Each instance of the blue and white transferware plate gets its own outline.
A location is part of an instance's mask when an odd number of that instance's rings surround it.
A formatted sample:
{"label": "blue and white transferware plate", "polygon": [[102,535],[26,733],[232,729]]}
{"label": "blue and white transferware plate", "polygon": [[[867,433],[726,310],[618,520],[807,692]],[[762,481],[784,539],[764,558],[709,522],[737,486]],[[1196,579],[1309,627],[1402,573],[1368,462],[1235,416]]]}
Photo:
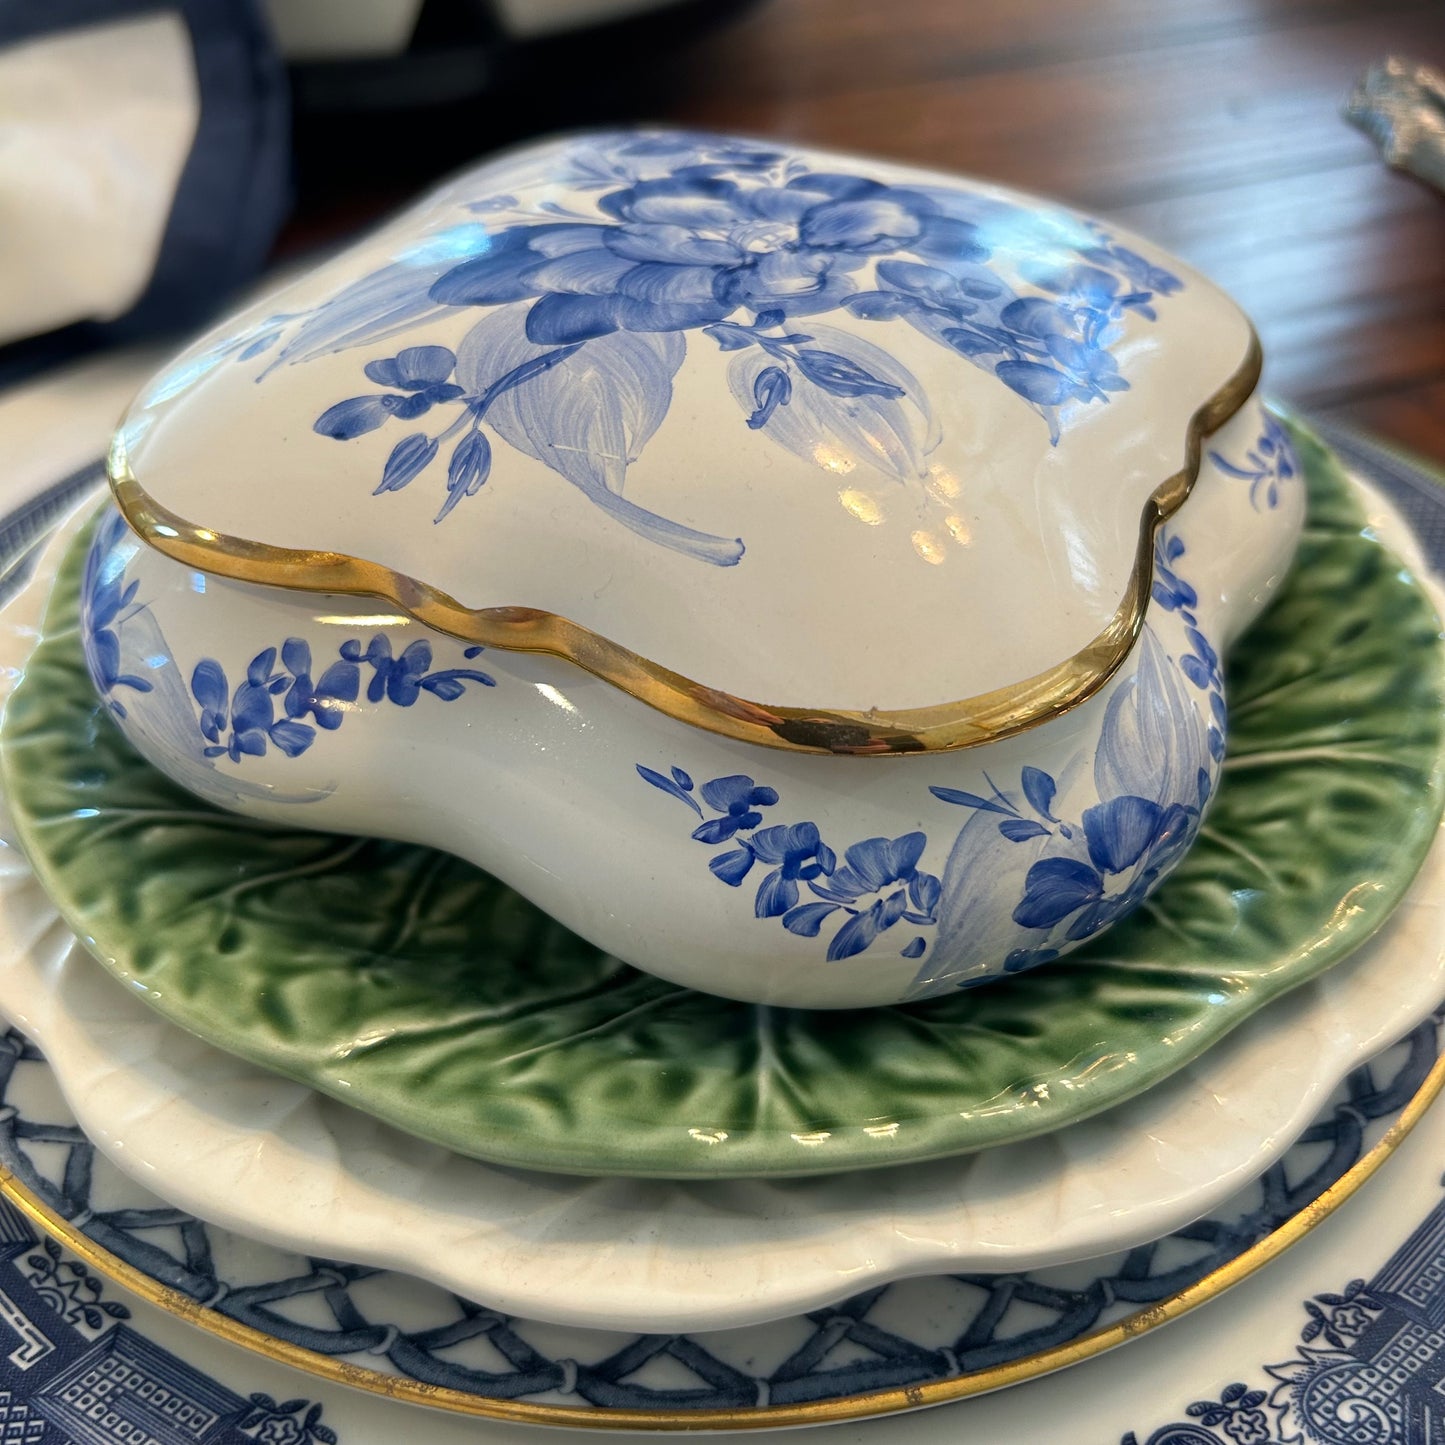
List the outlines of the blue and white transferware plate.
{"label": "blue and white transferware plate", "polygon": [[[448,184],[376,234],[203,337],[152,380],[119,428],[109,462],[116,503],[143,547],[126,565],[165,646],[91,659],[98,688],[127,692],[119,726],[155,764],[206,799],[277,822],[432,844],[471,859],[605,951],[667,980],[752,1002],[843,1009],[945,994],[1071,951],[1151,893],[1194,838],[1218,781],[1226,714],[1217,661],[1282,580],[1299,537],[1304,493],[1290,437],[1254,394],[1261,359],[1249,321],[1216,287],[1146,242],[1068,209],[996,186],[870,160],[707,134],[625,132],[565,137],[497,158]],[[1005,839],[948,806],[1023,775],[1033,812]],[[1115,864],[1116,892],[1075,905],[1091,858]],[[95,569],[119,566],[120,519],[96,542]],[[638,796],[638,776],[671,785],[672,801]],[[676,829],[678,799],[694,814],[692,837]],[[694,843],[721,850],[701,869]]]}
{"label": "blue and white transferware plate", "polygon": [[[1082,1266],[1004,1275],[968,1274],[901,1282],[808,1314],[744,1330],[690,1334],[581,1331],[508,1316],[404,1276],[284,1252],[204,1224],[149,1194],[116,1171],[74,1125],[40,1054],[14,1031],[0,1039],[0,1322],[9,1350],[0,1362],[0,1417],[92,1445],[143,1439],[162,1445],[260,1440],[269,1445],[328,1445],[337,1391],[318,1409],[319,1381],[285,1389],[291,1400],[255,1390],[256,1365],[230,1356],[223,1373],[251,1384],[246,1395],[200,1373],[137,1332],[126,1303],[100,1277],[111,1276],[153,1306],[264,1357],[393,1400],[521,1422],[619,1429],[752,1429],[856,1419],[969,1397],[1086,1360],[1193,1309],[1277,1256],[1353,1192],[1385,1159],[1445,1080],[1437,1019],[1350,1077],[1296,1149],[1210,1216],[1160,1241]],[[1415,1379],[1445,1348],[1431,1312],[1445,1204],[1372,1280],[1326,1280],[1307,1303],[1297,1358],[1272,1372],[1285,1421],[1326,1409],[1348,1423],[1365,1389],[1389,1389],[1405,1408],[1445,1410]],[[1268,1429],[1263,1393],[1228,1386],[1196,1418]],[[405,1427],[372,1415],[357,1439],[431,1441],[424,1416]],[[1226,1445],[1219,1435],[1156,1436],[1153,1445]],[[1228,1432],[1229,1442],[1300,1441],[1301,1435]],[[1029,1410],[1033,1388],[1005,1399],[1018,1426]],[[1404,1369],[1377,1360],[1408,1335]],[[1364,1437],[1380,1445],[1430,1438],[1402,1434]],[[1353,1445],[1353,1437],[1318,1434],[1303,1439]]]}

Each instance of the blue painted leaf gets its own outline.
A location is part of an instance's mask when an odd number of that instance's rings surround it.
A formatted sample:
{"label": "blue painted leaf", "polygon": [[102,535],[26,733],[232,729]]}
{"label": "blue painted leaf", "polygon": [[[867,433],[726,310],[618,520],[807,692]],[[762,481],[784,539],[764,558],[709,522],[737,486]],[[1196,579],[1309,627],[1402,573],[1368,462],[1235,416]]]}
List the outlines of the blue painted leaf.
{"label": "blue painted leaf", "polygon": [[713,857],[708,864],[710,871],[723,882],[735,887],[740,885],[751,869],[754,859],[752,851],[743,847]]}
{"label": "blue painted leaf", "polygon": [[339,440],[348,440],[372,431],[384,424],[395,408],[396,398],[383,396],[364,396],[349,399],[336,404],[326,410],[315,422],[313,428],[319,434]]}
{"label": "blue painted leaf", "polygon": [[973,359],[999,353],[1004,350],[1004,343],[996,338],[965,327],[950,327],[942,333],[944,340],[963,356]]}
{"label": "blue painted leaf", "polygon": [[1034,820],[1026,819],[1007,819],[998,825],[999,833],[1010,841],[1016,843],[1043,836],[1048,836],[1049,830],[1043,825]]}
{"label": "blue painted leaf", "polygon": [[994,800],[984,798],[966,791],[940,786],[930,786],[929,792],[944,802],[1009,816],[1013,816],[1011,810]]}
{"label": "blue painted leaf", "polygon": [[926,950],[926,940],[920,936],[915,938],[900,951],[901,956],[910,959],[916,959],[922,956]]}
{"label": "blue painted leaf", "polygon": [[847,311],[863,320],[890,320],[906,314],[918,305],[914,297],[896,292],[875,291],[861,293],[845,298],[843,305]]}
{"label": "blue painted leaf", "polygon": [[1070,393],[1070,379],[1052,366],[1025,360],[1006,360],[998,363],[995,369],[998,378],[1013,390],[1037,405],[1046,407],[1059,405]]}
{"label": "blue painted leaf", "polygon": [[[912,372],[879,347],[857,335],[817,325],[812,328],[821,350],[798,352],[798,356],[826,354],[846,359],[851,367],[883,384],[881,389],[854,387],[835,377],[837,387],[855,394],[846,395],[818,383],[801,364],[786,406],[779,405],[771,414],[762,434],[816,467],[820,439],[849,459],[867,462],[899,480],[915,479],[924,473],[928,456],[941,440],[941,431],[925,393]],[[745,417],[751,418],[757,411],[756,389],[762,372],[775,363],[756,349],[736,353],[729,366],[729,386]]]}
{"label": "blue painted leaf", "polygon": [[827,961],[838,961],[865,951],[875,940],[878,934],[882,908],[881,903],[875,903],[871,908],[854,916],[840,928],[829,947],[826,955]]}
{"label": "blue painted leaf", "polygon": [[752,329],[733,323],[726,322],[703,328],[704,333],[716,342],[722,351],[735,351],[745,349],[755,344],[755,337]]}
{"label": "blue painted leaf", "polygon": [[1030,804],[1039,815],[1055,822],[1058,821],[1051,812],[1052,803],[1056,794],[1056,783],[1052,776],[1043,770],[1028,764],[1021,771],[1021,785],[1025,795]]}
{"label": "blue painted leaf", "polygon": [[693,779],[680,767],[674,766],[670,769],[672,777],[679,787],[687,791],[692,791],[694,787]]}
{"label": "blue painted leaf", "polygon": [[811,903],[798,906],[790,910],[783,918],[783,926],[793,933],[805,937],[815,937],[819,934],[822,922],[837,910],[837,905],[829,903]]}
{"label": "blue painted leaf", "polygon": [[796,906],[798,901],[798,886],[796,881],[786,876],[784,870],[779,868],[768,874],[759,887],[755,902],[755,916],[759,918],[780,917]]}
{"label": "blue painted leaf", "polygon": [[377,495],[402,489],[432,462],[438,452],[438,441],[421,433],[413,433],[399,441],[390,454],[383,470],[382,480],[375,491]]}
{"label": "blue painted leaf", "polygon": [[1259,470],[1247,470],[1239,467],[1229,461],[1218,452],[1211,450],[1208,454],[1209,459],[1223,472],[1237,479],[1254,481],[1259,479],[1263,473]]}
{"label": "blue painted leaf", "polygon": [[282,332],[279,328],[264,333],[241,350],[236,359],[240,362],[250,360],[270,349],[280,338]]}
{"label": "blue painted leaf", "polygon": [[447,484],[448,494],[434,521],[440,522],[463,497],[474,495],[487,481],[491,464],[491,447],[484,433],[474,429],[464,435],[454,449],[449,463]]}
{"label": "blue painted leaf", "polygon": [[813,348],[802,348],[795,353],[797,365],[806,378],[837,397],[853,398],[871,395],[896,398],[905,395],[904,388],[881,379],[840,353]]}
{"label": "blue painted leaf", "polygon": [[[642,765],[637,765],[636,770],[641,778],[660,790],[682,801],[701,818],[702,811],[696,800],[683,791],[684,787],[691,788],[691,779],[684,783],[677,781]],[[674,778],[681,770],[674,769]],[[687,778],[684,773],[681,778]]]}
{"label": "blue painted leaf", "polygon": [[[416,329],[447,310],[429,295],[435,281],[455,266],[456,256],[433,259],[420,257],[413,263],[403,259],[360,278],[309,315],[278,354],[273,366],[301,362]],[[485,228],[476,227],[480,245],[486,242]]]}
{"label": "blue painted leaf", "polygon": [[315,730],[308,725],[292,719],[285,719],[274,724],[270,729],[270,740],[288,757],[296,757],[309,748],[315,737]]}
{"label": "blue painted leaf", "polygon": [[[672,400],[672,380],[685,355],[685,339],[677,332],[620,332],[600,337],[496,397],[486,412],[488,422],[508,444],[550,467],[626,527],[655,542],[714,565],[734,565],[743,555],[742,541],[715,536],[678,524],[626,500],[621,494],[628,469],[666,416]],[[476,323],[458,348],[456,376],[469,395],[482,395],[495,381],[549,350],[527,339],[523,307],[498,307]]]}
{"label": "blue painted leaf", "polygon": [[1012,913],[1012,919],[1022,927],[1050,929],[1075,912],[1102,897],[1102,880],[1094,869],[1074,859],[1066,858],[1046,858],[1032,865],[1026,877],[1024,896]]}

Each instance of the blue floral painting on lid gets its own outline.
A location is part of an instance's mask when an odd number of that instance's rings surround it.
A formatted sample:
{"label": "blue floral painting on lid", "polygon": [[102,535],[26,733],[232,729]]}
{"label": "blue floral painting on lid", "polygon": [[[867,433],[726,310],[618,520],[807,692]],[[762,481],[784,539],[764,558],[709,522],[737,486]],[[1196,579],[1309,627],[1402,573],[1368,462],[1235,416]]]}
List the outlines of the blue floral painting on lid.
{"label": "blue floral painting on lid", "polygon": [[[502,444],[556,471],[612,517],[648,540],[714,566],[738,564],[745,541],[700,532],[625,499],[626,472],[669,413],[675,377],[693,346],[725,353],[740,424],[815,464],[822,441],[861,457],[903,485],[919,480],[942,432],[921,382],[889,348],[901,323],[1026,401],[1055,445],[1073,416],[1129,388],[1118,349],[1130,317],[1153,323],[1158,300],[1181,289],[1181,279],[1120,244],[1101,224],[952,184],[890,184],[763,145],[700,133],[621,133],[580,137],[555,155],[553,176],[568,202],[498,193],[458,204],[472,218],[436,233],[310,311],[272,316],[226,346],[242,361],[274,352],[266,371],[348,349],[368,348],[353,395],[340,397],[314,420],[314,431],[344,444],[383,428],[397,438],[379,462],[374,494],[396,493],[435,470],[438,524],[487,484]],[[455,348],[433,343],[385,347],[465,308],[479,316]],[[513,177],[504,165],[479,174],[500,184]]]}

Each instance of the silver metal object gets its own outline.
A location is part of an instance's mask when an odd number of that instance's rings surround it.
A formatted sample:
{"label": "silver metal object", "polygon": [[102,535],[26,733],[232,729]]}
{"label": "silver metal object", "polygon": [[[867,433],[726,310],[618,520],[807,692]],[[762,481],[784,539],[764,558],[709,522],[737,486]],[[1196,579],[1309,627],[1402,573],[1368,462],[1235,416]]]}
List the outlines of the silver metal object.
{"label": "silver metal object", "polygon": [[1410,172],[1435,188],[1445,191],[1445,72],[1393,55],[1371,66],[1355,87],[1344,108],[1345,117],[1370,137],[1390,167]]}

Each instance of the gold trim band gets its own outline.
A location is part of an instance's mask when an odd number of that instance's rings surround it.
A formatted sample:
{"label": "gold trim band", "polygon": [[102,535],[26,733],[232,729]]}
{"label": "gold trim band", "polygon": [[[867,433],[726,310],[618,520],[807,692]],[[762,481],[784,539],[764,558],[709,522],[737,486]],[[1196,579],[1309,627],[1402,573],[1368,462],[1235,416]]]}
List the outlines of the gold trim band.
{"label": "gold trim band", "polygon": [[1136,551],[1126,592],[1108,623],[1083,649],[1055,666],[1009,686],[953,702],[912,709],[860,711],[771,706],[736,697],[678,674],[555,613],[524,607],[467,608],[443,591],[380,564],[342,554],[279,547],[221,534],[187,521],[149,496],[132,472],[120,433],[112,448],[107,468],[116,503],[133,530],[150,546],[184,565],[239,581],[305,592],[378,598],[441,633],[493,649],[551,655],[564,659],[674,719],[741,742],[797,752],[857,756],[886,756],[943,752],[996,742],[1057,718],[1089,698],[1114,675],[1138,639],[1150,599],[1156,530],[1186,501],[1197,479],[1203,439],[1233,417],[1257,387],[1263,358],[1253,329],[1245,359],[1223,387],[1193,413],[1187,429],[1185,465],[1153,490],[1142,510]]}
{"label": "gold trim band", "polygon": [[885,1415],[979,1395],[1035,1378],[1099,1355],[1186,1314],[1254,1274],[1308,1234],[1365,1183],[1393,1153],[1445,1087],[1445,1060],[1442,1056],[1384,1136],[1329,1188],[1284,1224],[1231,1261],[1180,1292],[1095,1333],[1015,1361],[957,1378],[798,1405],[725,1410],[671,1411],[556,1406],[488,1398],[371,1370],[284,1342],[223,1315],[158,1282],[99,1246],[0,1166],[0,1193],[37,1225],[91,1267],[154,1306],[224,1340],[317,1377],[396,1400],[472,1416],[561,1427],[639,1431],[751,1430],[826,1424]]}

